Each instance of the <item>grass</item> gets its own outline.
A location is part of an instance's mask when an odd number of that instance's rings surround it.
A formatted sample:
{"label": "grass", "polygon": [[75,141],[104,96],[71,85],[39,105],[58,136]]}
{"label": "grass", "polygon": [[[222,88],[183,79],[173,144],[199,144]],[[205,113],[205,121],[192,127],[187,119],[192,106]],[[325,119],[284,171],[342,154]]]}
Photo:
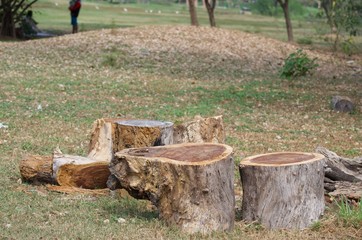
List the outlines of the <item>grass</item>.
{"label": "grass", "polygon": [[[149,202],[111,196],[97,197],[81,195],[67,195],[48,191],[42,186],[34,186],[21,182],[18,167],[19,161],[30,154],[50,155],[57,145],[67,154],[86,155],[92,122],[97,118],[122,116],[181,122],[191,120],[195,115],[210,116],[223,114],[227,136],[226,142],[234,148],[236,166],[244,156],[277,151],[301,151],[312,152],[318,146],[322,145],[344,156],[351,157],[362,155],[362,116],[359,110],[352,114],[341,114],[329,110],[330,97],[336,94],[348,95],[360,104],[362,88],[360,79],[353,75],[343,72],[334,79],[325,71],[318,75],[295,79],[293,83],[279,78],[277,72],[262,67],[256,71],[247,70],[246,66],[255,64],[231,57],[225,58],[221,51],[211,48],[206,52],[193,50],[203,34],[211,32],[201,29],[199,38],[191,38],[186,50],[175,44],[167,51],[152,48],[151,44],[136,45],[142,37],[116,29],[60,38],[14,43],[0,43],[0,122],[9,126],[0,130],[0,239],[11,239],[138,239],[142,238],[153,239],[319,239],[323,237],[329,239],[359,239],[361,232],[355,225],[347,225],[335,218],[339,210],[329,209],[323,218],[309,229],[301,231],[285,230],[269,231],[257,224],[246,223],[237,217],[234,231],[227,233],[213,233],[209,236],[186,235],[157,219],[157,212],[150,206]],[[138,8],[138,14],[128,15],[119,10],[125,6],[101,3],[102,14],[95,9],[95,2],[86,2],[81,14],[82,30],[97,28],[143,25],[155,21]],[[259,29],[262,35],[285,33],[281,19],[220,14],[220,25],[226,28],[241,28]],[[55,29],[60,32],[68,32],[68,14],[65,1],[59,1],[59,8],[53,8],[55,1],[39,1],[35,17],[43,29]],[[186,13],[177,18],[171,24],[188,24],[188,17]],[[170,24],[169,15],[164,15],[156,24]],[[221,45],[225,44],[224,39],[209,38]],[[134,29],[146,38],[146,29]],[[118,218],[125,218],[126,224],[117,223]],[[265,33],[268,28],[275,29],[274,33]],[[163,30],[162,39],[167,37],[168,31]],[[244,21],[248,21],[249,26],[240,26]],[[172,10],[184,10],[173,5]],[[128,14],[134,5],[128,5]],[[132,37],[132,41],[124,41],[128,37]],[[235,185],[240,186],[237,176]],[[170,8],[163,6],[163,12]],[[191,36],[185,31],[185,38]],[[218,30],[210,35],[218,34]],[[348,215],[346,219],[354,218]]]}

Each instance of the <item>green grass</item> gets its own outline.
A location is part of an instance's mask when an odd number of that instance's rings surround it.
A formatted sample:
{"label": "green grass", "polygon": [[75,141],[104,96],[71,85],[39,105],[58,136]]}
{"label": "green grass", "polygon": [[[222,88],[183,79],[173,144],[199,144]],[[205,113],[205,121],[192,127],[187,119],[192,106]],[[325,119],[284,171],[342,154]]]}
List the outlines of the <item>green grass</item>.
{"label": "green grass", "polygon": [[346,226],[351,226],[355,228],[361,228],[362,224],[362,201],[355,203],[355,206],[351,205],[351,203],[345,198],[343,198],[335,203],[337,204],[339,210],[338,215],[339,220],[342,221],[343,225]]}

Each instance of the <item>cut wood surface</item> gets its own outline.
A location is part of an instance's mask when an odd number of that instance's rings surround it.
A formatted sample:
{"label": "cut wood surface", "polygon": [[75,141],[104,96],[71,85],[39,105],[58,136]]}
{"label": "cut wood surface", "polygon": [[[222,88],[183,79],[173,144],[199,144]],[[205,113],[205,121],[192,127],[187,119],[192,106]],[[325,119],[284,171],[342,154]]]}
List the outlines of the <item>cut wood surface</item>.
{"label": "cut wood surface", "polygon": [[34,156],[29,156],[22,160],[19,165],[20,173],[23,179],[23,180],[34,183],[34,184],[49,183],[55,183],[53,176],[53,172],[52,168],[53,164],[53,160],[52,156],[44,156],[32,155]]}
{"label": "cut wood surface", "polygon": [[160,218],[169,224],[179,226],[182,230],[192,233],[197,232],[208,233],[215,230],[229,230],[233,228],[235,199],[234,198],[234,166],[232,156],[232,148],[226,145],[208,143],[210,144],[180,144],[146,148],[126,149],[116,154],[110,165],[110,171],[120,182],[121,186],[127,190],[133,197],[149,199],[158,209]]}
{"label": "cut wood surface", "polygon": [[354,108],[354,105],[352,101],[349,97],[343,96],[333,96],[331,101],[331,105],[333,109],[333,110],[341,112],[352,112]]}
{"label": "cut wood surface", "polygon": [[322,147],[319,147],[315,150],[319,153],[325,156],[326,160],[325,167],[325,189],[328,194],[335,197],[344,196],[348,198],[356,199],[360,199],[362,196],[362,157],[357,157],[353,159],[350,159],[338,156],[336,153]]}
{"label": "cut wood surface", "polygon": [[206,118],[204,118],[197,116],[195,120],[180,124],[175,126],[174,131],[173,140],[174,138],[174,144],[187,143],[202,143],[206,142],[217,143],[225,143],[225,134],[222,116],[218,116]]}
{"label": "cut wood surface", "polygon": [[106,183],[110,173],[108,166],[109,162],[105,161],[101,161],[90,159],[85,157],[62,154],[59,150],[55,150],[53,157],[53,177],[59,185],[63,186],[84,188],[89,189],[94,189],[105,188],[107,187]]}
{"label": "cut wood surface", "polygon": [[241,161],[239,166],[243,190],[242,213],[243,219],[247,221],[257,221],[268,228],[286,228],[301,229],[309,227],[312,223],[318,220],[324,210],[324,187],[323,183],[324,175],[323,167],[324,161],[324,156],[320,154],[316,153],[283,152],[285,153],[275,153],[253,156]]}

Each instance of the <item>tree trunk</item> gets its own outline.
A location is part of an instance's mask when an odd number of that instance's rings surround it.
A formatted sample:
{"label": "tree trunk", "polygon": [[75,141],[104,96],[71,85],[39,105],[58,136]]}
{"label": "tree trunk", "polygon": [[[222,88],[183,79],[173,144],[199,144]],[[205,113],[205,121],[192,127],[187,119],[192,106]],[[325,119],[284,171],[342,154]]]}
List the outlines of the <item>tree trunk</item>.
{"label": "tree trunk", "polygon": [[278,1],[281,6],[282,7],[285,19],[287,32],[289,42],[293,42],[294,40],[292,28],[292,25],[289,13],[289,0],[284,0],[284,3],[282,0],[278,0]]}
{"label": "tree trunk", "polygon": [[[216,0],[204,0],[205,5],[208,13],[210,25],[212,27],[216,27],[216,24],[214,15],[214,11],[216,4]],[[211,5],[210,3],[209,1],[211,1]]]}
{"label": "tree trunk", "polygon": [[307,228],[320,217],[324,210],[324,187],[323,183],[324,175],[323,167],[324,161],[324,156],[316,153],[311,154],[309,153],[285,152],[287,153],[276,153],[260,155],[247,158],[241,162],[239,167],[243,189],[242,216],[246,221],[257,221],[266,227],[271,229],[280,228],[291,228],[300,229]]}
{"label": "tree trunk", "polygon": [[225,133],[222,116],[211,117],[207,118],[203,118],[198,116],[195,120],[177,125],[174,127],[173,140],[173,144],[188,143],[202,143],[206,142],[213,143],[225,143]]}
{"label": "tree trunk", "polygon": [[15,28],[14,17],[11,9],[9,5],[9,10],[8,7],[5,7],[4,10],[1,23],[1,30],[0,35],[3,36],[15,38],[16,36]]}
{"label": "tree trunk", "polygon": [[55,183],[53,176],[52,165],[53,167],[53,160],[51,156],[29,156],[21,161],[19,165],[20,172],[23,180],[34,183],[35,184],[47,183],[51,183],[51,184]]}
{"label": "tree trunk", "polygon": [[333,96],[332,100],[331,101],[331,105],[333,110],[341,112],[352,112],[354,108],[354,105],[352,101],[349,97],[343,96]]}
{"label": "tree trunk", "polygon": [[131,196],[142,199],[148,199],[158,208],[160,218],[169,224],[178,226],[184,231],[191,233],[199,232],[206,233],[213,231],[232,230],[234,222],[234,208],[235,202],[233,189],[234,185],[234,166],[232,156],[232,148],[226,145],[208,143],[210,144],[180,144],[157,147],[126,149],[117,153],[110,165],[110,171],[120,182],[122,187],[129,192]]}
{"label": "tree trunk", "polygon": [[191,21],[191,25],[194,26],[198,26],[199,24],[198,22],[196,9],[195,2],[194,0],[187,0],[188,2],[190,15]]}

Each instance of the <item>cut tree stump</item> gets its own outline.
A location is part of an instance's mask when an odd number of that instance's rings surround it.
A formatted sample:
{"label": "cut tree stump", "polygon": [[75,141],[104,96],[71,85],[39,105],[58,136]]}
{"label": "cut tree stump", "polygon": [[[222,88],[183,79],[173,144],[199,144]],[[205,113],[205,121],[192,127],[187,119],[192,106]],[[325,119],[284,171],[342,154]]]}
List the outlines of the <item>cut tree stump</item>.
{"label": "cut tree stump", "polygon": [[218,116],[206,118],[204,118],[197,116],[194,121],[184,123],[174,126],[174,133],[173,137],[174,141],[174,144],[187,143],[202,143],[206,142],[217,143],[225,143],[225,134],[222,116]]}
{"label": "cut tree stump", "polygon": [[351,199],[357,200],[361,199],[362,195],[362,157],[358,157],[353,159],[344,158],[339,156],[335,153],[327,149],[322,147],[318,147],[315,151],[325,156],[326,160],[325,165],[325,189],[328,194],[334,197],[344,196]]}
{"label": "cut tree stump", "polygon": [[132,148],[154,146],[159,146],[171,144],[173,143],[173,123],[169,122],[156,121],[152,120],[130,120],[115,118],[110,118],[106,119],[99,119],[94,122],[90,141],[88,158],[101,161],[110,161],[115,153],[126,148]]}
{"label": "cut tree stump", "polygon": [[275,153],[258,155],[247,158],[240,163],[239,167],[243,189],[242,214],[243,219],[247,221],[257,221],[269,229],[283,228],[302,229],[310,226],[313,222],[317,221],[324,211],[324,187],[323,183],[324,175],[323,167],[324,161],[324,156],[317,153],[310,153],[288,152],[280,153]]}
{"label": "cut tree stump", "polygon": [[234,208],[235,204],[234,193],[234,166],[232,156],[232,148],[226,145],[208,143],[210,144],[180,144],[146,148],[126,149],[116,154],[110,165],[110,171],[120,182],[121,186],[127,190],[133,197],[150,200],[158,209],[160,218],[170,225],[177,225],[184,231],[191,233],[199,232],[206,233],[213,231],[232,230],[234,223]]}
{"label": "cut tree stump", "polygon": [[349,97],[343,96],[333,96],[331,102],[332,109],[336,111],[343,112],[352,112],[354,108],[354,105],[352,101]]}

